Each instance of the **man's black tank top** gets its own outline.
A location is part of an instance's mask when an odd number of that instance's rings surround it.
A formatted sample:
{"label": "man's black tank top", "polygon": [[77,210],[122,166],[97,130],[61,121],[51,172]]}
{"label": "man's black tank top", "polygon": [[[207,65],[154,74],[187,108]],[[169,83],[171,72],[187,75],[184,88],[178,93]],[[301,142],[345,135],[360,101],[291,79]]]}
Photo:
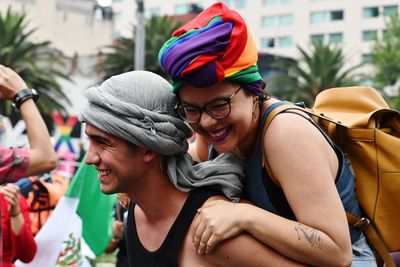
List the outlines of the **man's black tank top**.
{"label": "man's black tank top", "polygon": [[155,251],[151,252],[144,248],[138,237],[134,213],[134,204],[129,205],[129,210],[127,224],[127,245],[128,257],[131,267],[173,267],[178,266],[178,258],[181,247],[187,232],[197,211],[209,197],[222,194],[206,188],[198,188],[191,191],[180,212],[160,247]]}

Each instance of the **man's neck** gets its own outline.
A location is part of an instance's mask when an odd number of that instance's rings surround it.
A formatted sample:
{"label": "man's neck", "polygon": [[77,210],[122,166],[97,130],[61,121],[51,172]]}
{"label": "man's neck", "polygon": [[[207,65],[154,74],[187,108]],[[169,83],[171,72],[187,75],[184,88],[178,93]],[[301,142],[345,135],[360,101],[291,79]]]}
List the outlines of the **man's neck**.
{"label": "man's neck", "polygon": [[143,214],[143,215],[149,223],[157,223],[161,221],[170,219],[171,217],[175,218],[179,213],[189,193],[187,193],[180,191],[170,182],[166,172],[161,172],[157,173],[152,173],[143,178],[147,180],[143,188],[139,188],[134,192],[129,194],[130,199],[134,202]]}
{"label": "man's neck", "polygon": [[163,175],[149,179],[143,189],[130,197],[132,201],[136,204],[134,212],[136,227],[140,241],[147,250],[152,251],[159,249],[180,212],[188,196],[188,193],[182,192],[175,188],[169,180],[165,172]]}

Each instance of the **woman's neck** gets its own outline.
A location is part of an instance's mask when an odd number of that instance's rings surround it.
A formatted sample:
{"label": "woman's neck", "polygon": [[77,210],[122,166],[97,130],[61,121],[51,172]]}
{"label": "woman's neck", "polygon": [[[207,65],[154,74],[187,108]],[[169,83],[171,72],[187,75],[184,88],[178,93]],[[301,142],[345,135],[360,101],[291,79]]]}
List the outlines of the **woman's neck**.
{"label": "woman's neck", "polygon": [[262,133],[259,133],[260,124],[262,120],[262,116],[264,113],[267,107],[269,106],[267,102],[270,102],[265,100],[265,101],[260,102],[257,109],[256,110],[255,115],[255,119],[253,119],[250,129],[248,133],[244,139],[234,149],[235,153],[243,160],[246,162],[249,160],[254,151],[255,146],[257,142],[258,135]]}

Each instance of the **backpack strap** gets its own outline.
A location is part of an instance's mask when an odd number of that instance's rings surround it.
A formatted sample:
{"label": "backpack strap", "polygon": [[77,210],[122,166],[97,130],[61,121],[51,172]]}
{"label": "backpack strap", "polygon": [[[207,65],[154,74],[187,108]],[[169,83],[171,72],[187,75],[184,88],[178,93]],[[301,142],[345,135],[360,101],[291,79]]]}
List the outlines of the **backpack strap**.
{"label": "backpack strap", "polygon": [[272,171],[269,163],[267,159],[265,150],[264,149],[264,137],[269,126],[274,118],[279,114],[290,109],[294,106],[290,104],[283,104],[279,106],[274,108],[270,113],[266,119],[262,133],[261,140],[261,148],[263,152],[262,155],[262,166],[265,167],[267,172],[270,176],[273,181],[276,182]]}
{"label": "backpack strap", "polygon": [[[282,104],[272,110],[267,118],[263,129],[263,133],[261,137],[261,141],[263,153],[262,154],[263,159],[262,161],[263,167],[265,167],[272,180],[276,181],[265,153],[264,148],[263,142],[265,134],[269,126],[275,117],[279,114],[289,110],[298,110],[306,113],[316,117],[318,123],[317,127],[324,136],[330,135],[334,132],[337,125],[344,126],[338,121],[336,121],[327,117],[322,114],[318,114],[309,109],[300,107],[293,104]],[[385,244],[374,227],[370,222],[370,220],[364,217],[362,218],[354,215],[346,211],[346,216],[349,224],[356,228],[362,230],[366,234],[369,241],[382,259],[387,267],[396,267],[395,263],[391,257],[387,248]],[[319,126],[323,121],[327,122],[324,127],[329,133],[324,132]],[[332,138],[327,138],[328,142],[333,143]]]}
{"label": "backpack strap", "polygon": [[387,248],[384,242],[378,233],[373,225],[371,224],[370,220],[364,217],[359,217],[352,214],[348,212],[346,212],[347,219],[350,224],[354,227],[363,231],[367,236],[368,240],[375,250],[379,255],[386,265],[386,267],[396,267],[396,265],[391,257]]}

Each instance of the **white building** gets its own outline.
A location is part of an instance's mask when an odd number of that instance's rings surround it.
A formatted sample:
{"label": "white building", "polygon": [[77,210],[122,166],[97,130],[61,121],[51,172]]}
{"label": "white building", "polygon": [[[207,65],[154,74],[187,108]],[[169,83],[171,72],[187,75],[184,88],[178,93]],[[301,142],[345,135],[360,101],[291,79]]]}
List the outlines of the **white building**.
{"label": "white building", "polygon": [[[349,65],[354,65],[369,59],[374,36],[381,37],[385,27],[385,20],[387,16],[399,11],[400,0],[223,0],[227,5],[236,10],[243,16],[252,32],[260,52],[264,52],[282,56],[298,57],[296,45],[306,48],[314,41],[330,42],[342,46]],[[218,1],[208,0],[170,0],[166,1],[152,0],[144,0],[146,16],[155,15],[170,15],[183,14],[191,10],[193,3],[204,8]],[[115,12],[115,31],[120,34],[131,33],[131,30],[127,31],[123,26],[134,19],[135,0],[113,0],[113,8]]]}
{"label": "white building", "polygon": [[[68,75],[71,81],[59,80],[62,88],[71,101],[71,105],[65,107],[71,116],[77,116],[82,106],[84,99],[82,95],[85,89],[95,84],[99,78],[94,67],[100,57],[99,53],[103,47],[112,44],[114,28],[111,8],[98,5],[95,0],[0,0],[0,10],[3,15],[9,7],[14,12],[25,12],[27,19],[27,30],[36,29],[32,36],[31,41],[37,42],[46,41],[51,41],[51,48],[59,51],[60,57],[65,64],[65,68],[63,72]],[[14,140],[19,145],[26,143],[26,139]],[[73,138],[77,150],[78,140]],[[56,132],[55,137],[60,133]],[[15,135],[12,139],[16,139]]]}
{"label": "white building", "polygon": [[28,29],[38,28],[33,36],[36,41],[51,41],[52,47],[60,51],[66,56],[71,57],[76,53],[80,55],[88,55],[95,54],[103,46],[111,43],[113,30],[113,24],[111,19],[104,19],[99,16],[100,9],[93,0],[0,0],[0,11],[5,12],[10,6],[12,11],[17,12],[25,12],[28,22]]}
{"label": "white building", "polygon": [[0,0],[0,9],[3,14],[10,6],[12,11],[17,12],[25,12],[27,19],[27,29],[37,29],[32,36],[33,40],[37,42],[44,41],[51,41],[51,48],[60,51],[62,59],[65,63],[65,72],[71,78],[72,82],[61,80],[60,82],[64,91],[71,100],[71,106],[66,107],[70,114],[74,115],[78,114],[82,103],[82,91],[95,83],[97,77],[94,69],[97,59],[97,55],[101,48],[112,43],[114,26],[112,20],[112,14],[107,14],[108,9],[100,6],[93,0]]}

